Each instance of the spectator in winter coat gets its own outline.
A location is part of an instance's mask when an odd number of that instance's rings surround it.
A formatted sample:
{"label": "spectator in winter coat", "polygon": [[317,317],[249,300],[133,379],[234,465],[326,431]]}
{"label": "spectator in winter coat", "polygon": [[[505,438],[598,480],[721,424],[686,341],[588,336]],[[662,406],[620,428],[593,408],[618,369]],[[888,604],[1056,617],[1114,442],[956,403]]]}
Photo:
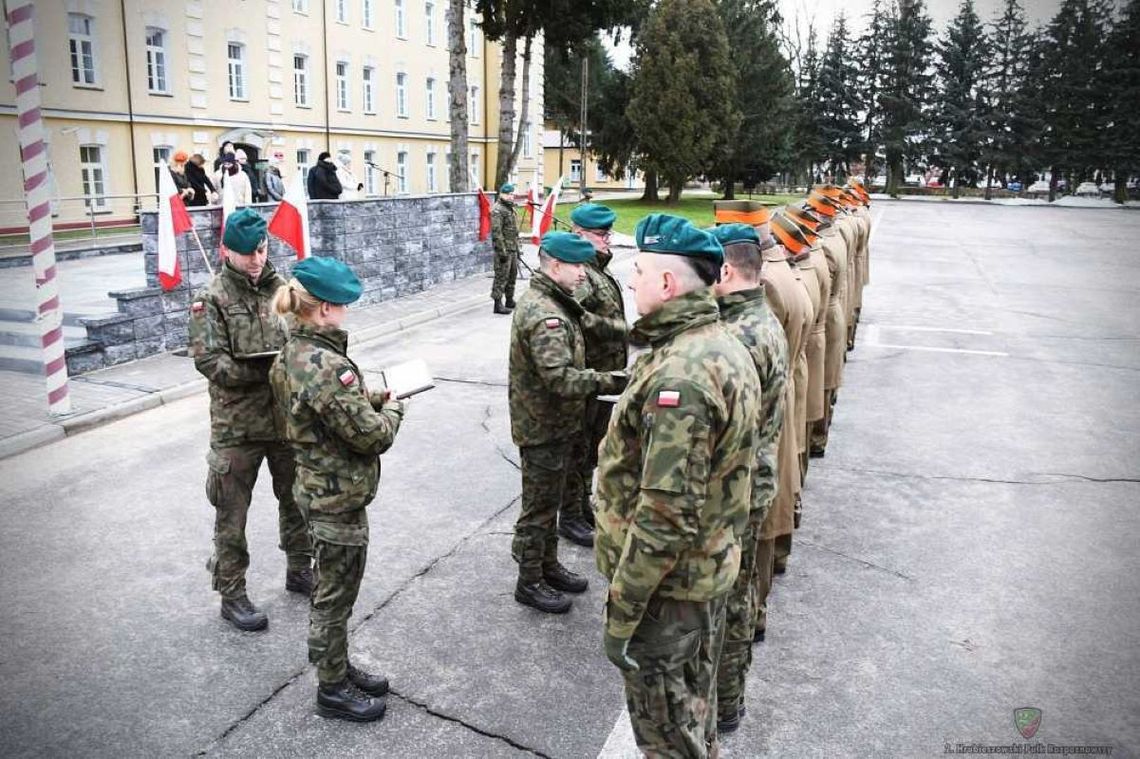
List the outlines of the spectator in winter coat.
{"label": "spectator in winter coat", "polygon": [[169,169],[180,196],[184,203],[188,205],[193,205],[192,201],[195,196],[196,192],[190,183],[186,173],[186,167],[188,156],[185,151],[180,150],[174,153]]}
{"label": "spectator in winter coat", "polygon": [[308,178],[308,189],[309,197],[314,200],[331,199],[339,199],[343,190],[342,186],[337,177],[336,167],[330,159],[330,154],[326,151],[322,151],[319,155],[316,165],[310,170]]}
{"label": "spectator in winter coat", "polygon": [[240,167],[239,163],[235,160],[228,160],[222,164],[222,177],[219,185],[224,189],[228,184],[231,188],[236,206],[244,206],[252,203],[252,189],[248,176]]}
{"label": "spectator in winter coat", "polygon": [[350,167],[351,159],[349,153],[339,153],[336,159],[337,166],[336,171],[337,178],[342,187],[342,192],[339,199],[346,200],[355,200],[360,198],[364,186],[355,176]]}
{"label": "spectator in winter coat", "polygon": [[195,206],[204,206],[217,201],[217,189],[204,168],[206,161],[201,154],[197,153],[191,156],[185,167],[186,177],[190,185],[194,190],[194,197],[188,201],[188,205]]}
{"label": "spectator in winter coat", "polygon": [[240,167],[247,177],[250,183],[252,202],[263,202],[265,198],[260,189],[261,184],[256,169],[249,163],[247,155],[243,149],[239,148],[234,152]]}
{"label": "spectator in winter coat", "polygon": [[263,197],[269,201],[279,201],[284,197],[285,191],[285,186],[279,168],[280,158],[275,157],[270,159],[269,165],[263,173],[262,178],[261,192]]}

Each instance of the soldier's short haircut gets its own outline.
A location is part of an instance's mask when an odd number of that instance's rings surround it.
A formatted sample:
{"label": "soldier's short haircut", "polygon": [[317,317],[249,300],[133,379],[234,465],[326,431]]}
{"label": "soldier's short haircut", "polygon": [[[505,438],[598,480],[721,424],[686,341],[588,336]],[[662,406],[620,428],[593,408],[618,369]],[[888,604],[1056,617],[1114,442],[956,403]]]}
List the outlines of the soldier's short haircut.
{"label": "soldier's short haircut", "polygon": [[719,279],[719,265],[709,259],[677,254],[662,254],[662,258],[671,259],[670,269],[679,280],[683,293],[702,287],[711,285]]}
{"label": "soldier's short haircut", "polygon": [[725,257],[725,263],[729,264],[745,277],[755,280],[760,278],[762,263],[762,255],[759,247],[749,242],[737,242],[724,245]]}
{"label": "soldier's short haircut", "polygon": [[556,259],[548,254],[540,248],[538,252],[538,260],[541,268],[545,270],[549,268]]}
{"label": "soldier's short haircut", "polygon": [[710,286],[719,281],[720,275],[720,264],[708,258],[687,256],[683,258],[685,262],[706,286]]}

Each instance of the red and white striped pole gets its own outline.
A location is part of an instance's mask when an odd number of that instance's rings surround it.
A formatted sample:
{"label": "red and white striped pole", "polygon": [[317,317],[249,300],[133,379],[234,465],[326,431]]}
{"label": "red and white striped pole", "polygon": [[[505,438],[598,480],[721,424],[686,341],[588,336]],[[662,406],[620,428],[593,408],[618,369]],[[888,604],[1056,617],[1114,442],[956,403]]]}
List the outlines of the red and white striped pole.
{"label": "red and white striped pole", "polygon": [[47,385],[48,409],[50,414],[67,414],[71,409],[62,325],[62,309],[59,298],[49,190],[47,152],[42,118],[38,71],[34,39],[34,0],[6,0],[10,57],[17,98],[18,139],[21,152],[30,241],[37,294],[37,320],[40,325],[42,352]]}

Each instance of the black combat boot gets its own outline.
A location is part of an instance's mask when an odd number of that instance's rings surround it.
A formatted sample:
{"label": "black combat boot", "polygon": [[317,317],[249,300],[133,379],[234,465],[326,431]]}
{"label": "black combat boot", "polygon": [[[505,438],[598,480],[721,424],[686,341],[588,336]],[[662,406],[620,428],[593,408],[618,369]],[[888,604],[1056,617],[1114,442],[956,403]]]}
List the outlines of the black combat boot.
{"label": "black combat boot", "polygon": [[507,296],[504,301],[504,307],[509,310],[513,310],[516,306],[516,303],[513,297]]}
{"label": "black combat boot", "polygon": [[735,714],[726,718],[718,718],[717,727],[718,734],[724,734],[731,733],[738,729],[742,718],[746,715],[746,707],[742,705],[738,709]]}
{"label": "black combat boot", "polygon": [[595,529],[596,525],[594,507],[592,503],[583,504],[581,521],[592,530]]}
{"label": "black combat boot", "polygon": [[753,639],[752,640],[753,644],[757,643],[764,642],[766,633],[766,630],[762,629],[759,629],[754,631]]}
{"label": "black combat boot", "polygon": [[512,312],[503,306],[500,298],[495,298],[494,301],[493,314],[509,314]]}
{"label": "black combat boot", "polygon": [[245,594],[233,599],[223,599],[221,605],[221,616],[241,631],[259,631],[267,628],[268,622],[267,616],[255,607]]}
{"label": "black combat boot", "polygon": [[335,684],[320,684],[317,693],[317,711],[322,717],[337,718],[360,722],[368,722],[382,719],[386,710],[386,702],[382,699],[375,699],[363,693],[347,679]]}
{"label": "black combat boot", "polygon": [[313,570],[307,567],[300,569],[294,569],[287,570],[285,581],[285,587],[287,591],[303,594],[310,597],[315,586],[315,578]]}
{"label": "black combat boot", "polygon": [[812,445],[810,448],[809,455],[810,458],[821,458],[825,457],[825,448],[821,446]]}
{"label": "black combat boot", "polygon": [[543,567],[543,579],[547,585],[556,590],[571,593],[581,593],[587,590],[588,582],[586,578],[571,571],[558,562],[551,567]]}
{"label": "black combat boot", "polygon": [[516,585],[514,596],[516,601],[522,604],[530,606],[542,612],[550,614],[559,614],[568,612],[572,605],[572,601],[559,591],[551,587],[544,581],[526,583],[520,578]]}
{"label": "black combat boot", "polygon": [[579,517],[564,519],[560,518],[558,531],[561,536],[578,545],[585,547],[592,547],[594,543],[594,531]]}
{"label": "black combat boot", "polygon": [[389,683],[387,679],[381,676],[374,675],[362,670],[349,663],[347,667],[347,678],[356,688],[373,697],[380,697],[386,695],[389,691]]}

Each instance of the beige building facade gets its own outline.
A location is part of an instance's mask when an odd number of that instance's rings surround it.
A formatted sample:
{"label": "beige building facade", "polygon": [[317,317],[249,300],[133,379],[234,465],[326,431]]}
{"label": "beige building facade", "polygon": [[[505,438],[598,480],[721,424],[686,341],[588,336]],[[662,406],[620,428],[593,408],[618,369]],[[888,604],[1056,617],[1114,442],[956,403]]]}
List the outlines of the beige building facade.
{"label": "beige building facade", "polygon": [[[233,141],[260,165],[275,157],[287,182],[297,171],[306,172],[321,151],[347,155],[366,196],[449,192],[450,136],[446,0],[60,0],[36,4],[36,40],[57,227],[116,224],[133,223],[137,203],[153,208],[160,163],[180,150],[205,156],[210,171],[224,141]],[[500,46],[485,39],[470,6],[465,17],[469,122],[469,176],[473,186],[493,180],[497,148]],[[530,118],[514,177],[522,183],[542,174],[542,46],[536,39],[531,80]],[[13,138],[0,146],[0,232],[25,229],[19,147]],[[0,96],[0,125],[14,138],[16,127],[15,94],[4,40],[4,89]],[[521,59],[517,105],[521,107]]]}
{"label": "beige building facade", "polygon": [[585,174],[586,186],[590,191],[615,192],[644,190],[644,175],[632,167],[626,170],[622,178],[618,179],[607,174],[602,170],[592,152],[588,149],[584,162],[579,150],[571,138],[567,136],[547,122],[543,137],[543,150],[544,174],[548,182],[556,182],[559,177],[564,177],[567,187],[578,187],[581,176]]}

